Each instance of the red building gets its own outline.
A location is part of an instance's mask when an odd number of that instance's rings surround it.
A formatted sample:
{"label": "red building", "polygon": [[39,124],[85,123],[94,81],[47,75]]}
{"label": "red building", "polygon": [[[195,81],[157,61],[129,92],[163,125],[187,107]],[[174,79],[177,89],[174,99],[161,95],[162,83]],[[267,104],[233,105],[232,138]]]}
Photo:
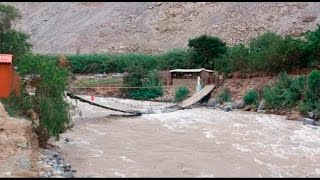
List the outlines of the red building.
{"label": "red building", "polygon": [[20,82],[20,78],[19,76],[14,69],[13,64],[13,55],[9,54],[0,54],[0,98],[7,98],[9,97],[11,93],[19,94]]}

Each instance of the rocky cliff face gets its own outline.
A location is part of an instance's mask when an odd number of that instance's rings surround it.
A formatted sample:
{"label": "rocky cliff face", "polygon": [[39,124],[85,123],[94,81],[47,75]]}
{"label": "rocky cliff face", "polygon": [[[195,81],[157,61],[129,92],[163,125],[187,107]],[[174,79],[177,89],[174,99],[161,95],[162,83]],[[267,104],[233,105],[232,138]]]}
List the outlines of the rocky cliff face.
{"label": "rocky cliff face", "polygon": [[188,39],[204,34],[219,36],[229,44],[244,42],[266,31],[273,31],[283,35],[290,34],[297,36],[309,29],[315,29],[320,21],[320,3],[316,2],[171,2],[165,3],[155,2],[44,2],[10,2],[22,11],[23,18],[15,26],[31,35],[31,42],[34,46],[34,51],[38,53],[73,53],[78,52],[82,53],[107,52],[142,52],[147,53],[162,52],[168,49],[186,47]]}
{"label": "rocky cliff face", "polygon": [[32,130],[31,122],[23,119],[18,119],[9,117],[4,109],[2,104],[0,102],[0,177],[38,177],[38,168],[37,163],[38,149],[37,136]]}

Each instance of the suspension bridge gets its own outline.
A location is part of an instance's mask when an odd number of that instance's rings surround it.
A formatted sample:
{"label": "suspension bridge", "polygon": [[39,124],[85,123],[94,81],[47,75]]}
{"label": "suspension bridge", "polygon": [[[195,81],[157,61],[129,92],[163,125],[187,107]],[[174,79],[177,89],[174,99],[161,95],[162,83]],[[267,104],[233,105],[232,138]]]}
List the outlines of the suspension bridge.
{"label": "suspension bridge", "polygon": [[152,114],[159,113],[163,113],[170,112],[187,108],[194,104],[198,102],[210,93],[215,87],[215,85],[207,85],[199,91],[193,94],[192,96],[185,100],[180,103],[169,105],[170,106],[164,105],[155,105],[129,104],[112,99],[107,99],[107,100],[103,98],[98,99],[95,101],[90,100],[90,98],[82,95],[77,95],[71,92],[67,92],[67,94],[70,98],[79,100],[79,101],[93,105],[99,107],[115,111],[117,111],[125,113],[129,113],[133,115]]}

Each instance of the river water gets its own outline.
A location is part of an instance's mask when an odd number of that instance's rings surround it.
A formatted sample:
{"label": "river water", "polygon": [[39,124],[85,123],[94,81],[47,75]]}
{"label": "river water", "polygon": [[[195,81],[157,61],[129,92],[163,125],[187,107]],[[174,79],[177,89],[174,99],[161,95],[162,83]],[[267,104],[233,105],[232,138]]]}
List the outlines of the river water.
{"label": "river water", "polygon": [[[72,165],[73,169],[77,170],[75,177],[320,177],[320,130],[318,126],[303,125],[301,121],[289,121],[283,116],[240,111],[225,112],[218,109],[211,109],[204,107],[182,110],[169,113],[144,115],[137,117],[122,117],[120,113],[99,108],[78,101],[77,106],[81,111],[82,116],[74,115],[75,125],[73,129],[62,134],[60,141],[55,142],[60,148],[66,161]],[[65,141],[67,137],[69,142]]]}

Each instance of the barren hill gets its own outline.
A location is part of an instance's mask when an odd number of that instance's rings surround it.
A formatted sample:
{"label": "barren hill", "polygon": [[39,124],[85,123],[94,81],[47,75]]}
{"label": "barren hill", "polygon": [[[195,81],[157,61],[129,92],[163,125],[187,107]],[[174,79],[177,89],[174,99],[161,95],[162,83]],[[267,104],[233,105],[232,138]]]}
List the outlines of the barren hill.
{"label": "barren hill", "polygon": [[162,52],[168,49],[186,47],[188,39],[205,33],[209,35],[219,36],[229,44],[241,42],[247,42],[250,38],[269,30],[283,34],[292,34],[296,36],[308,29],[315,29],[320,21],[320,3],[316,2],[197,2],[172,2],[166,3],[152,2],[33,2],[9,2],[22,11],[23,19],[15,23],[17,28],[30,34],[34,52],[41,53],[74,53],[78,50],[82,53],[115,52]]}

